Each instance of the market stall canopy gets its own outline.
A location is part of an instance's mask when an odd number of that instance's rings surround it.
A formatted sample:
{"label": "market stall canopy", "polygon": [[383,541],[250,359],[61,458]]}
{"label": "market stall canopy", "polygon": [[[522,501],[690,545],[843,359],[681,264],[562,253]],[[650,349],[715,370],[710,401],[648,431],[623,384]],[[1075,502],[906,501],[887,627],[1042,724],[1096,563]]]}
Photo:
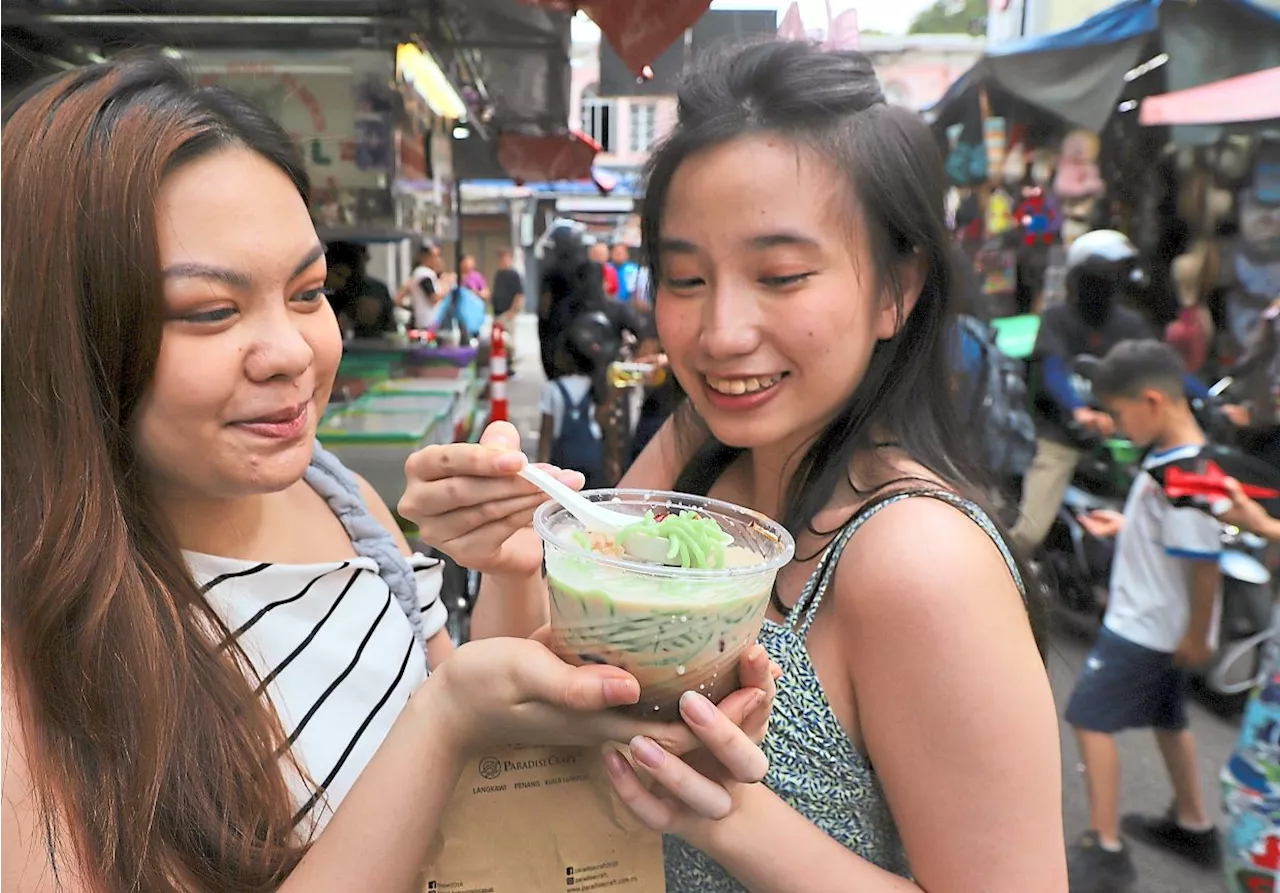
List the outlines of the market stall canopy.
{"label": "market stall canopy", "polygon": [[470,127],[489,148],[479,155],[477,174],[535,180],[588,178],[596,148],[569,130],[570,18],[577,7],[588,13],[637,76],[708,8],[710,0],[591,0],[578,4],[556,0],[73,0],[3,0],[5,95],[42,74],[100,59],[134,46],[164,46],[172,56],[207,50],[292,53],[323,50],[373,50],[396,54],[399,46],[410,45],[430,54],[440,66],[419,64],[412,75],[434,112],[448,119],[465,113]]}
{"label": "market stall canopy", "polygon": [[981,89],[995,90],[1082,127],[1098,131],[1113,113],[1130,74],[1162,51],[1166,60],[1160,65],[1166,87],[1177,90],[1280,65],[1280,12],[1248,0],[1215,0],[1211,3],[1182,0],[1125,0],[1068,30],[991,46],[970,71],[960,77],[928,113],[940,127],[963,119]]}
{"label": "market stall canopy", "polygon": [[[173,56],[204,50],[267,51],[289,53],[323,50],[376,50],[394,54],[399,45],[411,42],[431,52],[466,103],[476,126],[493,133],[512,131],[534,136],[564,133],[568,123],[570,13],[507,0],[165,0],[3,0],[6,80],[30,76],[10,63],[29,59],[35,74],[96,60],[135,46],[165,46]],[[52,64],[36,65],[41,58]]]}
{"label": "market stall canopy", "polygon": [[645,69],[708,10],[712,0],[578,0],[524,0],[529,3],[549,8],[569,11],[580,9],[600,28],[603,35],[635,77],[647,77]]}
{"label": "market stall canopy", "polygon": [[1146,98],[1141,102],[1140,123],[1147,126],[1221,124],[1280,121],[1280,66],[1200,86]]}

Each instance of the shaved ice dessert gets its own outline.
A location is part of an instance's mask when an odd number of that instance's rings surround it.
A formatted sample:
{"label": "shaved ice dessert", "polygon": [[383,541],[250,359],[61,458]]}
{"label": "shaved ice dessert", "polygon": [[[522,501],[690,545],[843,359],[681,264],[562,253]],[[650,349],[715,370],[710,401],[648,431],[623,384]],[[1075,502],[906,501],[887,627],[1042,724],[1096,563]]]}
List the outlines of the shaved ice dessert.
{"label": "shaved ice dessert", "polygon": [[544,564],[551,601],[551,647],[563,660],[576,665],[599,663],[621,667],[635,676],[643,689],[636,710],[651,717],[677,711],[680,696],[687,690],[699,691],[715,703],[738,687],[738,664],[746,648],[755,641],[765,616],[776,573],[794,555],[794,542],[786,529],[757,513],[725,502],[679,493],[631,490],[598,490],[582,494],[614,511],[635,516],[635,523],[612,535],[590,532],[557,503],[545,503],[535,515],[535,527],[544,541]]}

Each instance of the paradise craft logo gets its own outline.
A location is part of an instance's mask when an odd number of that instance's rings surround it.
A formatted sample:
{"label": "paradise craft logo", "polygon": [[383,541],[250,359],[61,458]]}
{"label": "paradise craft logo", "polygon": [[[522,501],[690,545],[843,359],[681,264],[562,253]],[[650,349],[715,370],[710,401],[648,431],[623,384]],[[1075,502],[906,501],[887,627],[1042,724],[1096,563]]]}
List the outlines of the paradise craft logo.
{"label": "paradise craft logo", "polygon": [[499,777],[503,771],[502,761],[497,758],[489,756],[481,759],[478,766],[480,776],[487,780],[493,780]]}

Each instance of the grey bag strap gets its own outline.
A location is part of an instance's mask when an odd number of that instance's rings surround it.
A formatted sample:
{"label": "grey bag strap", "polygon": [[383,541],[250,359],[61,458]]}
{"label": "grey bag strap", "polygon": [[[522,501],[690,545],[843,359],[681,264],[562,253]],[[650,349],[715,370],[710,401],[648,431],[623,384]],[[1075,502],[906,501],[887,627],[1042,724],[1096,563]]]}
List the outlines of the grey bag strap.
{"label": "grey bag strap", "polygon": [[393,537],[369,511],[361,493],[359,483],[334,455],[326,450],[316,441],[312,461],[305,475],[306,482],[324,498],[347,532],[358,555],[375,560],[380,575],[408,619],[418,643],[425,647],[424,632],[414,571]]}

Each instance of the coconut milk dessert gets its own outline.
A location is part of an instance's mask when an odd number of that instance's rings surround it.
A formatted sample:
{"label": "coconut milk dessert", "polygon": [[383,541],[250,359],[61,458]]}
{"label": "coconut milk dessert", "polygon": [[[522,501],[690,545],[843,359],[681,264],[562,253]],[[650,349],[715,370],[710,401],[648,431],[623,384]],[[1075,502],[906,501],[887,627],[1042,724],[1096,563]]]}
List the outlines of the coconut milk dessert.
{"label": "coconut milk dessert", "polygon": [[649,715],[675,711],[682,692],[695,689],[716,702],[738,687],[738,663],[745,649],[754,642],[762,623],[777,570],[791,558],[795,546],[784,529],[764,517],[729,504],[681,494],[598,491],[589,498],[608,498],[612,509],[636,514],[636,522],[613,537],[587,532],[564,510],[549,504],[540,509],[535,524],[544,538],[546,573],[551,597],[552,647],[563,659],[573,664],[599,663],[617,666],[635,675],[643,688],[638,710]]}

